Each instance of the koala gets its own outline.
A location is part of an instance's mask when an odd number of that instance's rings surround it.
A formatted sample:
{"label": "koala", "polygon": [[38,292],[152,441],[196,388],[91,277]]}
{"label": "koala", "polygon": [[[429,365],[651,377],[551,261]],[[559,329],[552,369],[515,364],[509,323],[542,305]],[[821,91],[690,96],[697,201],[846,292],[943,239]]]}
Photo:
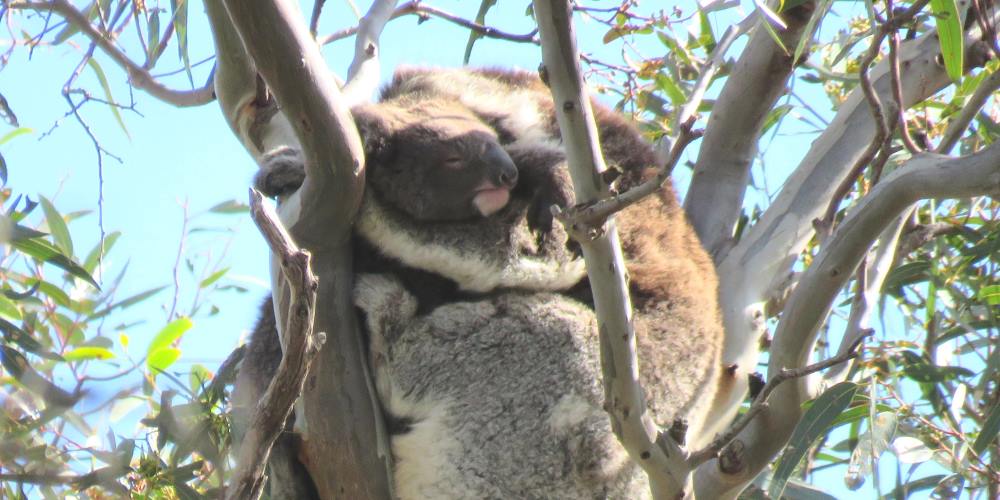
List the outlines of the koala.
{"label": "koala", "polygon": [[[353,108],[353,115],[363,140],[367,166],[366,187],[356,226],[353,252],[356,271],[392,273],[419,297],[420,306],[429,312],[439,304],[512,283],[530,283],[533,289],[563,289],[579,281],[586,274],[581,258],[567,250],[565,233],[557,230],[533,231],[527,215],[542,213],[537,206],[549,207],[551,201],[534,199],[547,191],[517,189],[518,171],[511,156],[500,146],[494,130],[461,105],[447,100],[409,97]],[[241,435],[250,412],[274,375],[281,353],[272,302],[269,297],[261,307],[261,316],[250,337],[249,346],[234,392],[234,433]],[[305,172],[300,151],[284,146],[266,154],[254,182],[256,188],[267,196],[283,198],[295,191],[304,181]],[[297,461],[293,435],[287,432],[276,443],[268,467],[275,484],[309,484],[308,488],[283,492],[296,498],[315,498],[308,476]]]}
{"label": "koala", "polygon": [[[464,497],[589,498],[649,496],[644,475],[632,464],[612,433],[602,406],[598,347],[592,301],[577,252],[548,214],[549,205],[568,206],[575,203],[548,91],[537,77],[521,71],[463,70],[402,70],[383,92],[381,103],[355,111],[370,170],[355,237],[368,250],[355,255],[377,255],[393,262],[358,263],[359,278],[355,303],[364,314],[379,395],[396,432],[391,443],[397,459],[395,482],[400,498]],[[666,427],[678,419],[689,420],[688,442],[693,448],[707,442],[705,414],[719,384],[722,331],[718,314],[714,268],[688,225],[672,191],[668,188],[617,215],[634,304],[641,379],[654,420]],[[476,184],[465,183],[465,194],[451,193],[438,203],[458,203],[451,219],[418,218],[392,197],[403,191],[379,188],[402,183],[434,182],[435,176],[418,177],[399,168],[416,138],[437,142],[448,135],[398,135],[446,109],[501,147],[517,168],[519,180],[503,207],[485,214],[468,196]],[[607,161],[621,171],[619,186],[627,188],[642,182],[654,160],[652,149],[631,125],[606,108],[594,106]],[[288,168],[262,168],[257,186],[283,186],[275,195],[297,187],[294,171],[302,162],[285,152]],[[409,166],[410,170],[440,164],[440,150],[430,146]],[[277,342],[273,334],[260,341]]]}
{"label": "koala", "polygon": [[[647,402],[656,422],[667,426],[680,416],[688,421],[687,443],[691,448],[707,444],[718,424],[706,421],[706,413],[720,386],[730,382],[721,371],[721,348],[724,337],[717,297],[717,280],[714,265],[700,244],[671,188],[666,186],[653,195],[619,213],[616,217],[633,302],[642,381],[648,393]],[[550,194],[549,199],[564,207],[575,204],[551,94],[539,77],[529,72],[505,69],[440,69],[416,68],[399,70],[382,93],[383,99],[415,94],[459,102],[497,130],[497,136],[520,169],[535,172],[531,181]],[[592,104],[605,161],[618,171],[617,189],[624,191],[639,184],[656,173],[651,167],[657,163],[653,149],[630,122],[595,100]],[[585,280],[565,292],[586,303],[593,303]],[[531,289],[528,283],[512,288]]]}

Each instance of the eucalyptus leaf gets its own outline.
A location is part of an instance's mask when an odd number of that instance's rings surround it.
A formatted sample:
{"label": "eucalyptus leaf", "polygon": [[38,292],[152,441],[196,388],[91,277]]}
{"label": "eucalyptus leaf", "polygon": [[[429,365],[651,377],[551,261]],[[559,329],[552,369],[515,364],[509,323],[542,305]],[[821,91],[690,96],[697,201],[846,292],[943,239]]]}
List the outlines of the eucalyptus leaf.
{"label": "eucalyptus leaf", "polygon": [[849,382],[842,382],[831,387],[818,397],[805,412],[793,432],[788,445],[783,452],[773,475],[768,491],[771,498],[780,498],[791,475],[817,438],[825,434],[831,425],[844,411],[850,404],[858,388],[856,384]]}

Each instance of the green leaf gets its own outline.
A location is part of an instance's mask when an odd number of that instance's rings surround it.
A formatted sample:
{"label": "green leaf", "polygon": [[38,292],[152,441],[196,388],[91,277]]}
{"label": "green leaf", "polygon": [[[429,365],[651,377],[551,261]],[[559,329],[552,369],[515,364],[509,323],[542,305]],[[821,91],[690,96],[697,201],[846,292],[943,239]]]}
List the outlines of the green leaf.
{"label": "green leaf", "polygon": [[98,263],[103,255],[107,255],[118,239],[122,234],[118,231],[114,231],[106,236],[103,241],[98,243],[88,254],[84,262],[83,266],[88,272],[93,273]]}
{"label": "green leaf", "polygon": [[210,212],[224,214],[243,214],[249,212],[249,207],[247,204],[234,200],[230,200],[218,204],[209,209]]}
{"label": "green leaf", "polygon": [[665,32],[657,30],[656,34],[661,42],[666,46],[671,54],[687,65],[697,67],[700,65],[694,63],[685,47],[684,47],[672,36]]}
{"label": "green leaf", "polygon": [[858,388],[856,384],[849,382],[842,382],[830,388],[817,398],[804,414],[794,430],[788,445],[783,453],[772,477],[769,493],[771,498],[780,498],[786,484],[797,466],[817,438],[824,434],[831,424],[850,404]]}
{"label": "green leaf", "polygon": [[[821,1],[810,17],[795,48],[792,61],[799,61],[806,48],[813,37],[816,26],[820,19],[824,18],[828,9],[832,3],[832,0],[821,0]],[[789,0],[783,7],[782,11],[786,11],[791,8],[805,3],[805,0]]]}
{"label": "green leaf", "polygon": [[38,238],[47,236],[47,233],[42,232],[17,224],[15,224],[10,228],[9,241],[16,241],[33,238]]}
{"label": "green leaf", "polygon": [[60,306],[68,308],[72,308],[73,302],[68,295],[62,289],[51,283],[44,281],[40,281],[35,284],[40,291],[56,302]]}
{"label": "green leaf", "polygon": [[889,290],[903,286],[925,281],[929,278],[930,264],[928,261],[914,261],[899,266],[891,271],[885,280],[883,287]]}
{"label": "green leaf", "polygon": [[30,256],[38,261],[52,264],[89,283],[98,290],[101,288],[86,270],[70,258],[63,254],[60,250],[50,243],[42,239],[36,238],[32,238],[24,240],[12,242],[12,246],[16,249]]}
{"label": "green leaf", "polygon": [[698,38],[698,43],[707,53],[711,53],[715,48],[717,44],[708,15],[703,10],[699,9],[699,24],[700,34]]}
{"label": "green leaf", "polygon": [[33,133],[34,131],[33,129],[25,127],[20,127],[5,134],[0,140],[0,145],[4,144],[16,137],[22,135]]}
{"label": "green leaf", "polygon": [[937,20],[936,22],[941,52],[947,73],[952,81],[958,82],[964,72],[964,37],[956,0],[930,0],[931,9]]}
{"label": "green leaf", "polygon": [[191,367],[191,371],[189,374],[189,387],[192,393],[200,393],[202,389],[209,385],[212,379],[212,374],[205,366],[198,364]]}
{"label": "green leaf", "polygon": [[765,134],[768,130],[778,123],[790,112],[794,109],[794,106],[790,104],[781,104],[771,110],[766,118],[762,128],[761,135]]}
{"label": "green leaf", "polygon": [[25,330],[4,319],[0,318],[0,329],[6,341],[13,342],[28,352],[39,353],[43,352],[43,346]]}
{"label": "green leaf", "polygon": [[[764,23],[773,25],[769,31],[773,31],[774,26],[776,26],[783,30],[787,30],[787,25],[781,17],[775,12],[762,0],[752,0],[758,12],[765,17]],[[779,39],[775,39],[776,43],[783,48],[786,53],[788,53]],[[779,4],[779,10],[781,10],[781,6]]]}
{"label": "green leaf", "polygon": [[147,365],[152,373],[164,372],[170,366],[179,358],[181,351],[176,348],[169,347],[158,349],[147,357]]}
{"label": "green leaf", "polygon": [[111,359],[115,357],[114,353],[107,349],[98,347],[80,347],[63,354],[63,358],[68,361],[80,361],[98,359],[102,360]]}
{"label": "green leaf", "polygon": [[194,85],[190,62],[188,47],[188,31],[187,27],[188,21],[188,0],[171,0],[172,17],[171,21],[175,29],[179,57],[183,62],[190,84]]}
{"label": "green leaf", "polygon": [[905,464],[917,464],[925,462],[932,458],[933,452],[919,439],[909,436],[901,436],[892,441],[891,447],[899,462]]}
{"label": "green leaf", "polygon": [[[490,9],[496,4],[496,0],[482,0],[479,9],[475,18],[475,22],[480,25],[485,25],[485,18]],[[482,35],[476,31],[470,30],[469,38],[465,50],[463,58],[463,64],[468,65],[470,60],[473,47],[476,41],[482,37]]]}
{"label": "green leaf", "polygon": [[914,498],[913,493],[933,488],[939,484],[945,477],[944,475],[935,475],[916,479],[912,479],[900,485],[890,492],[881,497],[886,500],[904,498]]}
{"label": "green leaf", "polygon": [[147,67],[154,67],[156,61],[161,54],[158,51],[160,36],[159,9],[154,9],[149,12],[149,16],[147,26]]}
{"label": "green leaf", "polygon": [[103,70],[99,64],[93,57],[88,60],[88,66],[94,71],[105,94],[105,98],[108,103],[107,106],[111,111],[116,121],[129,140],[132,139],[119,112],[117,103],[114,98],[106,76]]}
{"label": "green leaf", "polygon": [[768,17],[763,11],[774,13],[767,9],[760,0],[755,0],[755,5],[765,7],[765,9],[758,9],[758,12],[761,12],[761,16],[765,18],[760,24],[764,27],[770,37],[779,48],[787,55],[791,55],[778,33],[775,29],[771,22],[769,22]]}
{"label": "green leaf", "polygon": [[199,283],[199,288],[206,288],[217,281],[227,273],[231,268],[227,267],[213,273]]}
{"label": "green leaf", "polygon": [[0,295],[0,315],[1,315],[14,320],[20,320],[24,318],[20,310],[15,303],[4,295]]}
{"label": "green leaf", "polygon": [[52,235],[54,242],[66,256],[73,256],[73,247],[71,237],[67,226],[62,216],[48,199],[42,196],[40,202],[44,212],[47,224]]}
{"label": "green leaf", "polygon": [[670,76],[664,73],[657,73],[655,76],[655,81],[658,89],[664,92],[675,106],[681,106],[687,102],[687,99],[683,90]]}
{"label": "green leaf", "polygon": [[151,342],[146,354],[152,355],[157,350],[170,347],[175,342],[187,331],[194,325],[188,317],[182,317],[165,326],[154,338]]}
{"label": "green leaf", "polygon": [[986,302],[986,304],[991,306],[1000,305],[1000,285],[988,285],[979,290],[978,296],[979,300]]}
{"label": "green leaf", "polygon": [[58,387],[33,368],[23,354],[8,346],[0,345],[0,364],[26,388],[35,394],[41,396],[48,406],[70,407],[79,399],[78,395],[71,394]]}
{"label": "green leaf", "polygon": [[1000,430],[1000,402],[995,402],[993,406],[990,410],[983,424],[982,428],[973,445],[973,449],[977,455],[982,456],[987,447],[993,442]]}
{"label": "green leaf", "polygon": [[[858,422],[868,416],[870,408],[866,406],[856,406],[845,411],[832,422],[831,428],[839,426],[848,423]],[[881,412],[892,411],[892,409],[889,405],[878,404],[876,407],[876,411]]]}
{"label": "green leaf", "polygon": [[116,303],[112,304],[105,308],[96,312],[88,317],[88,322],[105,316],[116,309],[124,309],[143,301],[165,289],[168,286],[161,286],[138,293]]}
{"label": "green leaf", "polygon": [[[53,38],[52,45],[58,45],[64,42],[80,31],[81,27],[80,23],[74,22],[67,22],[66,26],[57,34]],[[85,15],[88,20],[92,20],[98,15],[97,2],[93,0],[87,7],[81,10],[81,12],[85,12]]]}

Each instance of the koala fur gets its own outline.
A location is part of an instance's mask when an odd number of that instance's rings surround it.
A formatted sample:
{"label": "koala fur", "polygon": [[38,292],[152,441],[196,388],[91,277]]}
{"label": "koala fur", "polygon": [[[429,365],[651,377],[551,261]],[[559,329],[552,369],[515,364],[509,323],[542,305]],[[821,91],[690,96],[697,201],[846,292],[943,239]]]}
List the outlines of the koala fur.
{"label": "koala fur", "polygon": [[[495,131],[461,104],[449,99],[407,94],[372,105],[355,107],[352,111],[365,147],[366,165],[366,189],[356,223],[356,232],[370,250],[354,254],[365,257],[374,253],[412,269],[422,270],[452,281],[459,289],[478,293],[505,287],[525,287],[538,290],[559,290],[571,287],[586,274],[582,259],[566,250],[566,235],[560,226],[543,232],[533,231],[526,214],[548,214],[548,200],[537,201],[514,187],[519,171],[499,142]],[[295,191],[305,178],[301,158],[296,150],[281,148],[266,155],[254,185],[266,195],[279,196]],[[496,188],[484,194],[484,188],[504,187],[512,193],[496,201]],[[380,270],[361,266],[358,271]],[[545,211],[534,208],[544,203]]]}
{"label": "koala fur", "polygon": [[356,279],[355,302],[364,312],[378,391],[386,411],[406,428],[392,437],[396,492],[400,499],[520,498],[531,499],[646,498],[650,495],[644,472],[632,463],[612,432],[602,402],[596,318],[590,308],[564,295],[541,292],[506,292],[477,301],[457,302],[444,305],[425,315],[416,315],[416,299],[390,274],[361,274]]}
{"label": "koala fur", "polygon": [[[704,250],[670,187],[664,187],[654,195],[618,213],[616,219],[630,281],[642,381],[648,395],[647,402],[656,422],[668,427],[678,417],[688,420],[687,442],[694,448],[705,444],[711,439],[714,426],[707,422],[706,413],[723,377],[721,373],[721,348],[724,337],[717,301],[717,280],[713,263]],[[491,125],[520,170],[532,173],[533,178],[526,181],[541,185],[555,202],[575,203],[550,92],[536,75],[521,71],[501,69],[437,69],[417,68],[397,71],[392,82],[383,90],[383,96],[421,95],[425,98],[446,98],[461,103]],[[650,167],[657,163],[652,148],[627,120],[597,102],[592,103],[605,160],[620,172],[617,189],[626,190],[637,185],[654,173]],[[578,287],[568,292],[585,303],[590,302],[589,286]],[[528,283],[513,288],[532,289]]]}
{"label": "koala fur", "polygon": [[[355,112],[369,164],[369,177],[357,228],[361,248],[354,255],[378,255],[383,261],[357,263],[357,271],[382,274],[358,276],[355,302],[365,315],[376,382],[384,409],[406,432],[394,434],[392,444],[397,460],[395,481],[399,498],[637,498],[649,495],[644,476],[631,462],[615,438],[603,410],[596,322],[581,261],[548,215],[548,205],[570,206],[574,201],[548,90],[535,76],[512,70],[403,70],[383,92],[383,102]],[[642,381],[653,418],[664,427],[683,417],[689,421],[688,443],[695,447],[707,442],[705,415],[719,382],[722,330],[719,319],[714,268],[688,225],[671,189],[667,188],[619,214],[617,220],[631,282]],[[436,142],[449,135],[398,134],[447,110],[465,126],[484,133],[478,140],[499,144],[518,168],[520,180],[507,205],[495,212],[445,220],[422,219],[386,198],[385,186],[432,181],[434,176],[412,177],[398,163],[416,138]],[[651,148],[625,120],[603,106],[594,106],[606,159],[622,171],[620,186],[627,188],[640,183],[655,162]],[[449,285],[455,289],[492,293],[486,296],[442,295]],[[416,156],[409,169],[439,160],[430,153]],[[257,185],[278,185],[282,182],[258,176]],[[275,167],[276,179],[295,178]],[[287,164],[301,170],[301,159]]]}

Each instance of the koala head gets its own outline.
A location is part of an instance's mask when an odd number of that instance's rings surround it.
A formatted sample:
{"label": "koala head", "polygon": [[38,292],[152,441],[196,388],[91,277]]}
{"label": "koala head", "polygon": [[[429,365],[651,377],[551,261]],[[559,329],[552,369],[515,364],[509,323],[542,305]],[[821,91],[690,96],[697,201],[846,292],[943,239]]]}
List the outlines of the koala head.
{"label": "koala head", "polygon": [[352,111],[365,147],[367,170],[367,195],[377,196],[380,201],[420,221],[457,221],[492,215],[505,207],[517,182],[518,170],[511,158],[501,146],[495,131],[460,103],[423,97],[418,100],[399,99],[378,104],[355,107]]}

